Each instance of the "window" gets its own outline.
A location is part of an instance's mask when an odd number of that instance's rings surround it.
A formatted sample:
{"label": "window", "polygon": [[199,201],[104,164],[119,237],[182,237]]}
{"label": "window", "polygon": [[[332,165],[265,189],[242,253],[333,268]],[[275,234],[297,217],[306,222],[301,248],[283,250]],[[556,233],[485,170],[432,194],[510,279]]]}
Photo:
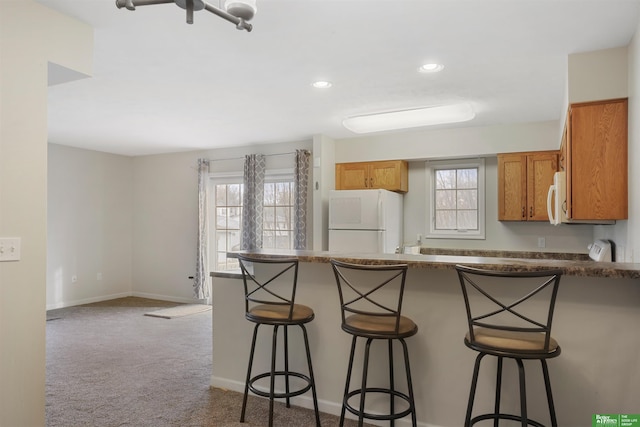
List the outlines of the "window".
{"label": "window", "polygon": [[[228,251],[240,250],[241,238],[243,187],[241,176],[214,176],[212,177],[213,187],[213,205],[211,211],[216,216],[210,222],[213,226],[211,232],[213,244],[211,251],[213,258],[212,266],[215,271],[232,270],[239,268],[237,260],[226,256]],[[294,237],[294,194],[295,184],[291,173],[273,172],[267,173],[265,178],[263,218],[263,248],[292,249]]]}
{"label": "window", "polygon": [[275,182],[265,182],[264,195],[263,248],[289,249],[293,249],[294,229],[294,182],[290,181],[277,181]]}
{"label": "window", "polygon": [[484,212],[484,159],[467,160],[426,161],[427,181],[427,237],[436,238],[485,239]]}
{"label": "window", "polygon": [[232,182],[218,182],[214,181],[214,193],[215,206],[213,210],[215,217],[210,223],[214,225],[212,228],[215,237],[213,247],[211,252],[216,254],[213,265],[214,270],[230,270],[239,268],[237,260],[232,258],[227,259],[226,252],[240,249],[242,212],[242,193],[243,187],[242,183]]}

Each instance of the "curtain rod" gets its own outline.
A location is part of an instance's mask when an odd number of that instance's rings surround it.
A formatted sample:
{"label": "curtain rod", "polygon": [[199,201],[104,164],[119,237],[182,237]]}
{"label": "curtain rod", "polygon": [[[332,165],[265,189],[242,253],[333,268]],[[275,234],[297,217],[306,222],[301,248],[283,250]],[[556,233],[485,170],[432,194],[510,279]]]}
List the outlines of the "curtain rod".
{"label": "curtain rod", "polygon": [[[210,162],[215,161],[224,161],[239,160],[243,160],[246,158],[243,156],[241,157],[226,158],[218,159],[208,159],[206,160]],[[294,152],[278,153],[271,154],[267,154],[263,155],[266,157],[277,156],[291,155],[296,154],[295,150]]]}

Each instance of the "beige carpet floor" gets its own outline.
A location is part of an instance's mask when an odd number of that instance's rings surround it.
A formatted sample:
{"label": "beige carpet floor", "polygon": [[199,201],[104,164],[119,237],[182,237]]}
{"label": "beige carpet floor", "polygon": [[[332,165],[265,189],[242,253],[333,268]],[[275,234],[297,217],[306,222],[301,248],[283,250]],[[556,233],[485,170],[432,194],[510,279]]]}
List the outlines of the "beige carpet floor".
{"label": "beige carpet floor", "polygon": [[[246,423],[239,423],[242,394],[209,387],[212,358],[212,312],[208,311],[171,319],[143,316],[148,312],[177,305],[167,302],[131,297],[115,300],[49,311],[47,315],[46,398],[46,425],[50,427],[175,426],[186,427],[214,426],[235,427],[254,427],[267,425],[268,401],[251,395]],[[276,404],[274,424],[279,427],[303,427],[315,425],[312,411],[300,408],[285,408],[283,404]],[[321,418],[322,427],[338,426],[338,418],[324,413]],[[355,426],[350,420],[346,425]]]}

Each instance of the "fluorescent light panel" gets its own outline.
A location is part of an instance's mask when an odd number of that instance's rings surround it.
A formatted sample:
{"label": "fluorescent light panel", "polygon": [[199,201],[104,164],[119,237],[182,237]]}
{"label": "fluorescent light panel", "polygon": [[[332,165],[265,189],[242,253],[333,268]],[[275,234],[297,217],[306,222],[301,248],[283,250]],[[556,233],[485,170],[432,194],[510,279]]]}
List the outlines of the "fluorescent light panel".
{"label": "fluorescent light panel", "polygon": [[427,126],[468,121],[474,118],[475,114],[472,109],[470,104],[466,103],[459,104],[436,106],[414,109],[373,114],[348,118],[343,121],[343,126],[354,133],[366,133],[413,128]]}

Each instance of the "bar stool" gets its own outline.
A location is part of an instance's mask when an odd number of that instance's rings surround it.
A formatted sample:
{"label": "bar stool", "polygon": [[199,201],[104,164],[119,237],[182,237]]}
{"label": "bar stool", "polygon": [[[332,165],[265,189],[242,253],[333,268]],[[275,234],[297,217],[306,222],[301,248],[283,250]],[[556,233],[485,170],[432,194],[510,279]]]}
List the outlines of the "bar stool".
{"label": "bar stool", "polygon": [[[269,398],[269,427],[273,426],[274,399],[286,399],[286,408],[290,408],[290,398],[304,394],[311,389],[315,415],[316,426],[320,427],[320,421],[314,377],[307,333],[305,324],[314,319],[314,312],[310,307],[295,303],[298,269],[298,260],[294,258],[259,258],[249,255],[237,254],[243,277],[245,296],[245,318],[255,324],[248,366],[240,422],[244,422],[248,395],[249,391],[257,395]],[[268,325],[273,327],[270,371],[251,376],[258,330],[261,325]],[[302,331],[309,374],[291,371],[289,367],[288,326],[298,326]],[[276,370],[276,355],[278,328],[283,326],[284,350],[284,370]],[[256,382],[264,378],[269,378],[269,392],[257,388]],[[296,378],[305,385],[295,390],[290,390],[290,377]],[[285,391],[276,391],[275,382],[277,377],[284,378]]]}
{"label": "bar stool", "polygon": [[[389,420],[392,427],[395,420],[411,414],[413,427],[417,425],[408,351],[405,339],[416,334],[418,329],[414,322],[401,314],[402,303],[407,269],[407,265],[367,265],[351,264],[335,260],[331,261],[339,292],[342,322],[342,330],[352,335],[352,342],[339,426],[343,426],[346,410],[357,416],[359,426],[363,425],[364,419]],[[373,340],[386,340],[388,344],[389,388],[367,387],[367,378],[370,348]],[[404,393],[395,389],[394,378],[393,341],[399,341],[402,345],[408,392]],[[350,386],[357,338],[366,338],[361,385],[358,389],[350,390]],[[388,413],[382,414],[368,412],[365,405],[366,395],[375,394],[388,394],[390,407]],[[406,403],[406,409],[396,411],[395,404],[396,397]],[[349,402],[353,396],[359,396],[359,404],[357,408]]]}
{"label": "bar stool", "polygon": [[[467,313],[468,331],[464,339],[465,345],[478,353],[475,363],[464,426],[469,427],[482,420],[494,420],[494,426],[498,426],[499,420],[519,421],[523,427],[529,426],[544,427],[540,422],[528,418],[527,410],[524,360],[537,360],[541,362],[551,423],[552,427],[557,427],[557,423],[546,359],[554,358],[560,355],[561,349],[558,343],[551,335],[551,328],[556,298],[562,272],[561,270],[543,270],[527,272],[511,272],[486,270],[458,265],[456,267],[462,289]],[[473,406],[481,361],[486,355],[496,356],[497,360],[497,369],[494,412],[472,417]],[[501,413],[500,406],[503,358],[513,359],[518,366],[520,395],[520,415]]]}

